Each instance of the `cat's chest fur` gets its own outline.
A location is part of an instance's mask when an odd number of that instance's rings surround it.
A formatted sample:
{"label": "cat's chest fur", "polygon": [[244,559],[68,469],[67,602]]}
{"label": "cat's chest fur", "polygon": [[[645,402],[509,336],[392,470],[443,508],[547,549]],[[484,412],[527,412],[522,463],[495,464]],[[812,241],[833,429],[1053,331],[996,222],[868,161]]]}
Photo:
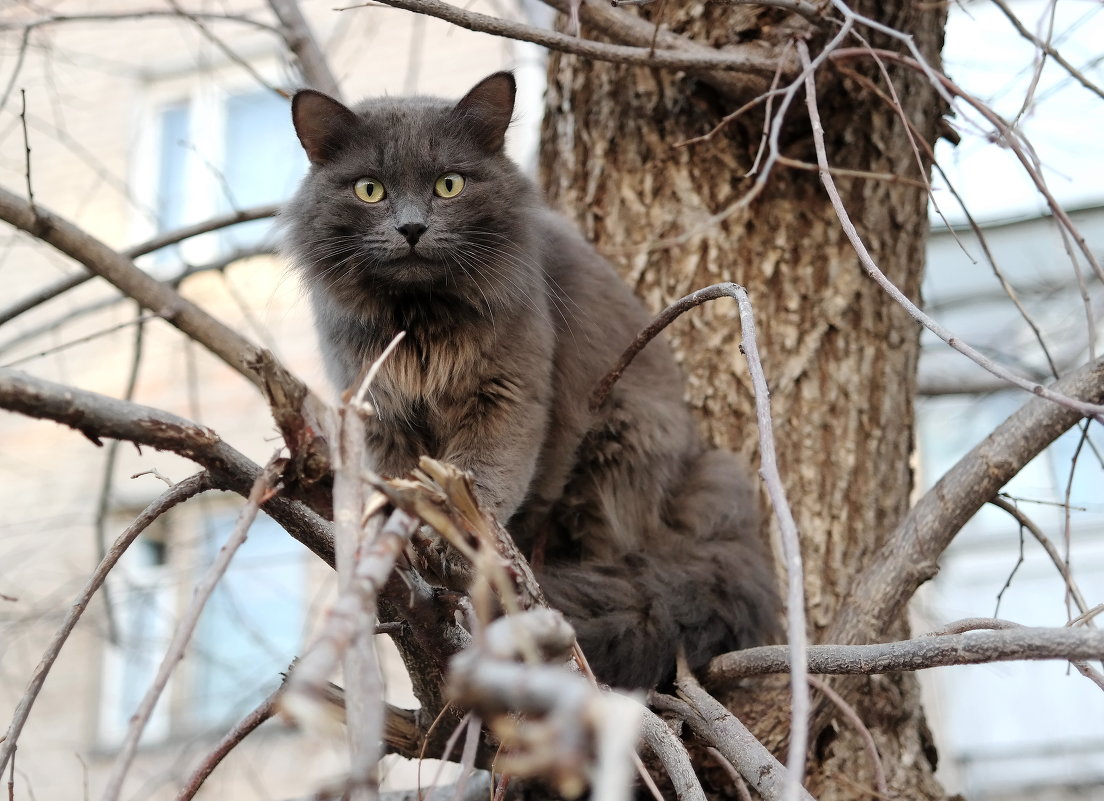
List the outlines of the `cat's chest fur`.
{"label": "cat's chest fur", "polygon": [[[335,377],[342,386],[353,387],[363,378],[366,366],[379,362],[367,393],[382,420],[409,421],[412,415],[456,404],[457,400],[472,395],[483,382],[495,349],[495,331],[479,320],[467,321],[455,305],[436,315],[427,315],[426,311],[436,305],[448,305],[447,301],[423,302],[418,314],[405,314],[409,301],[382,301],[380,310],[368,317],[335,314],[332,308],[316,312],[328,350],[330,368],[337,368]],[[393,339],[401,333],[401,339],[392,346]],[[456,335],[462,325],[463,336]]]}

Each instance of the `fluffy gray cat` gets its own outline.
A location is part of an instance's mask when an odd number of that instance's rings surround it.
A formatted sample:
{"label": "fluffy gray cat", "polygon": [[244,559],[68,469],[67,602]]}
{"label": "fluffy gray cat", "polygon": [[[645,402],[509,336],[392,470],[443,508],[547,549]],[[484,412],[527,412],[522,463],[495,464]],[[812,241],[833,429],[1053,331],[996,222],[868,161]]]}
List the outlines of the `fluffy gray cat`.
{"label": "fluffy gray cat", "polygon": [[757,534],[756,496],[746,466],[730,453],[703,446],[682,396],[683,379],[665,343],[654,341],[641,352],[596,414],[588,410],[588,395],[650,317],[628,287],[570,224],[547,208],[535,187],[502,152],[516,86],[510,73],[494,73],[457,102],[425,97],[371,99],[352,109],[314,90],[300,91],[291,104],[294,126],[312,167],[284,212],[287,251],[309,291],[330,377],[340,387],[350,387],[400,330],[407,334],[371,386],[376,413],[368,444],[379,473],[404,475],[424,453],[471,471],[481,502],[502,521],[534,563],[550,602],[567,615],[598,678],[615,686],[650,687],[671,676],[680,644],[694,668],[718,653],[770,641],[777,636],[778,603],[770,559]]}

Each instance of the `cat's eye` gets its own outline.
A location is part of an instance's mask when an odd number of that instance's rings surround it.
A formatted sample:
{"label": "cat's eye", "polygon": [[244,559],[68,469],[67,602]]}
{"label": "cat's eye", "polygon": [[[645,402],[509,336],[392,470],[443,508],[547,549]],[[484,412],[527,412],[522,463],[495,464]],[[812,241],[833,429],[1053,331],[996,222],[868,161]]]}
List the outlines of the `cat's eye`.
{"label": "cat's eye", "polygon": [[367,203],[376,203],[382,200],[387,195],[384,186],[378,179],[367,177],[362,177],[355,182],[354,189],[356,196],[361,200]]}
{"label": "cat's eye", "polygon": [[447,173],[442,175],[436,180],[434,189],[437,196],[444,198],[450,198],[454,197],[460,193],[464,187],[465,181],[463,177],[457,173]]}

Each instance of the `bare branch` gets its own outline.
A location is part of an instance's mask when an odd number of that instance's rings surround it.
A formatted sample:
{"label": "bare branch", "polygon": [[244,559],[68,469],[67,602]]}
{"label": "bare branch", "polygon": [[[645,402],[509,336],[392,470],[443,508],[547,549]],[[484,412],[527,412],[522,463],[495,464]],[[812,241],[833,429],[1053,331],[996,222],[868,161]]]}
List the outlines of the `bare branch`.
{"label": "bare branch", "polygon": [[228,567],[233,556],[244,541],[261,505],[273,493],[278,477],[277,460],[274,456],[257,477],[241,512],[234,530],[223,545],[209,568],[194,589],[191,601],[176,629],[156,674],[132,718],[127,733],[106,783],[102,801],[114,801],[118,798],[137,749],[139,740],[155,706],[177,665],[184,658],[184,653],[206,604]]}
{"label": "bare branch", "polygon": [[91,600],[115,565],[135,539],[160,516],[175,506],[214,486],[207,472],[201,472],[176,484],[153,501],[117,539],[105,554],[74,602],[50,642],[31,678],[27,688],[16,707],[13,717],[4,737],[0,739],[0,773],[13,755],[20,734],[41,689],[64,644]]}
{"label": "bare branch", "polygon": [[602,61],[662,68],[748,72],[757,75],[770,75],[778,66],[773,60],[745,50],[720,51],[698,46],[691,52],[667,50],[603,43],[466,10],[438,0],[379,0],[368,4],[346,7],[349,9],[381,4],[442,19],[461,27],[521,41],[531,42],[555,50]]}
{"label": "bare branch", "polygon": [[806,0],[708,0],[706,1],[720,5],[736,6],[749,5],[780,8],[798,14],[815,23],[823,23],[825,19],[824,4],[820,4]]}
{"label": "bare branch", "polygon": [[[247,496],[260,470],[257,465],[223,441],[209,429],[167,412],[36,378],[15,370],[0,367],[0,407],[32,417],[53,420],[75,429],[98,445],[101,437],[121,439],[177,453],[200,464],[209,470],[216,485]],[[330,524],[302,503],[283,497],[274,497],[264,505],[264,510],[297,539],[328,564],[333,564],[333,540]]]}
{"label": "bare branch", "polygon": [[397,510],[384,525],[383,498],[377,493],[370,499],[371,488],[364,475],[368,464],[366,422],[368,414],[359,404],[347,403],[339,411],[339,439],[333,492],[339,598],[346,627],[342,656],[346,686],[346,728],[350,759],[350,801],[375,801],[379,791],[378,763],[384,725],[383,682],[374,647],[378,597],[399,555],[418,525],[418,521]]}
{"label": "bare branch", "polygon": [[685,312],[703,303],[723,297],[735,298],[736,285],[727,282],[703,288],[673,302],[656,317],[652,323],[642,330],[622,354],[618,361],[595,387],[592,392],[589,403],[590,409],[595,411],[602,406],[614,385],[641,350],[664,329]]}
{"label": "bare branch", "polygon": [[1034,46],[1061,65],[1071,76],[1087,89],[1100,97],[1104,99],[1104,91],[1073,66],[1061,53],[1047,42],[1040,39],[1028,30],[1012,11],[1004,0],[991,0],[1013,25],[1021,37],[1032,43]]}
{"label": "bare branch", "polygon": [[223,737],[184,783],[176,797],[176,801],[191,801],[209,776],[227,755],[251,733],[275,714],[276,700],[283,689],[283,683],[274,690],[252,711],[241,720]]}
{"label": "bare branch", "polygon": [[[31,31],[37,28],[66,23],[112,23],[127,20],[168,19],[181,19],[179,12],[163,9],[140,9],[131,11],[112,13],[53,13],[29,20],[19,21],[12,20],[0,21],[0,31],[9,30]],[[193,17],[214,22],[230,22],[244,25],[276,34],[281,32],[269,24],[245,15],[219,12],[189,12]]]}
{"label": "bare branch", "polygon": [[[701,289],[672,303],[634,339],[614,367],[594,389],[589,405],[594,411],[604,402],[615,382],[639,352],[663,329],[681,314],[702,303],[722,297],[731,297],[738,302],[743,338],[741,349],[747,359],[755,396],[761,460],[760,471],[778,521],[788,580],[787,607],[788,637],[795,664],[802,664],[806,638],[804,575],[797,529],[777,467],[769,402],[769,391],[757,349],[754,318],[746,291],[734,283],[723,283]],[[795,673],[791,685],[792,699],[792,724],[788,765],[791,777],[804,766],[808,730],[809,696],[804,674],[800,670]],[[795,798],[796,786],[787,790],[787,799]]]}
{"label": "bare branch", "polygon": [[[129,299],[125,294],[120,294],[96,300],[49,318],[0,343],[0,355],[20,345],[31,341],[45,334],[52,333],[63,326]],[[185,265],[174,275],[163,282],[176,289],[187,279],[200,273],[215,271],[221,272],[239,261],[272,253],[271,249],[265,246],[243,248],[220,257],[214,261],[195,265]],[[62,280],[52,287],[63,292],[70,288],[84,283],[95,275],[90,274]],[[24,308],[15,308],[16,313],[20,314],[32,308],[34,303]],[[16,306],[23,306],[22,301]]]}
{"label": "bare branch", "polygon": [[1049,539],[1035,523],[1015,505],[1000,497],[990,498],[989,503],[1005,511],[1034,536],[1058,570],[1078,608],[1079,612],[1083,614],[1087,612],[1089,608],[1082,593],[1074,580],[1068,564],[1062,557]]}
{"label": "bare branch", "polygon": [[806,676],[809,684],[831,701],[840,711],[858,735],[870,759],[875,781],[876,788],[883,799],[890,798],[884,767],[873,736],[862,719],[853,707],[838,693],[825,682],[813,676]]}
{"label": "bare branch", "polygon": [[959,87],[945,75],[934,73],[927,64],[892,51],[873,48],[844,48],[831,54],[833,59],[845,60],[853,58],[874,56],[899,63],[921,72],[928,76],[940,91],[962,99],[981,114],[996,130],[1023,167],[1055,218],[1074,240],[1082,254],[1100,280],[1104,282],[1104,270],[1092,249],[1073,223],[1068,213],[1051,193],[1040,171],[1027,152],[1029,148],[1024,145],[1022,135],[987,105]]}
{"label": "bare branch", "polygon": [[[1083,402],[1054,391],[1016,373],[991,359],[962,340],[925,313],[889,280],[874,261],[849,216],[829,171],[823,131],[817,106],[815,85],[811,69],[807,69],[805,74],[806,88],[806,99],[821,178],[845,234],[853,246],[865,271],[877,284],[918,322],[948,344],[990,372],[1016,386],[1104,422],[1104,405]],[[802,41],[797,44],[804,63],[809,64],[807,48]]]}
{"label": "bare branch", "polygon": [[[613,42],[647,48],[650,53],[657,48],[689,55],[715,55],[717,50],[659,26],[639,15],[628,13],[603,0],[545,0],[546,4],[569,16],[576,5],[578,15],[583,25],[598,31]],[[746,72],[716,71],[698,73],[701,79],[721,92],[740,97],[766,92],[768,83],[765,76],[777,70],[790,74],[796,71],[796,65],[791,58],[773,59],[766,57],[757,47],[732,44],[725,51],[731,53],[739,52],[755,68]]]}
{"label": "bare branch", "polygon": [[[129,260],[66,220],[39,207],[33,208],[8,191],[0,189],[0,218],[44,241],[108,280],[125,294],[157,314],[218,357],[261,390],[270,404],[273,414],[292,456],[289,480],[304,482],[295,489],[301,493],[309,493],[314,483],[328,475],[328,460],[324,446],[315,432],[321,425],[322,405],[302,382],[293,376],[267,352],[258,348],[242,336],[183,297],[170,287],[148,276]],[[317,492],[312,495],[312,504],[321,509],[328,508],[328,493]]]}
{"label": "bare branch", "polygon": [[26,92],[22,88],[20,91],[21,103],[20,118],[22,129],[25,153],[25,176],[28,202],[33,210],[35,207],[31,173],[31,149],[27,130],[26,117]]}
{"label": "bare branch", "polygon": [[[682,700],[654,693],[650,700],[653,707],[678,714],[699,737],[716,748],[758,793],[766,801],[780,801],[786,781],[787,770],[755,737],[740,720],[701,687],[692,676],[686,675],[676,683]],[[813,797],[798,784],[800,801],[814,801]]]}
{"label": "bare branch", "polygon": [[[1104,659],[1104,631],[1062,628],[1017,627],[996,631],[976,631],[869,645],[809,645],[807,657],[808,672],[816,674],[863,675],[920,670],[942,666],[978,664],[1002,661]],[[783,673],[789,672],[791,664],[786,646],[764,646],[718,656],[709,663],[706,676],[710,683],[724,684],[746,676]]]}
{"label": "bare branch", "polygon": [[683,743],[663,720],[650,710],[646,710],[643,719],[642,739],[662,763],[675,790],[676,798],[680,801],[705,801],[705,794]]}
{"label": "bare branch", "polygon": [[34,207],[5,190],[0,188],[0,219],[38,238],[82,264],[114,285],[121,291],[161,317],[204,346],[254,384],[260,386],[261,379],[253,365],[261,356],[259,349],[236,332],[214,318],[164,284],[147,275],[126,258],[66,220],[39,206]]}
{"label": "bare branch", "polygon": [[[938,558],[965,522],[1027,463],[1082,417],[1078,412],[1041,398],[1031,399],[953,466],[914,506],[853,584],[825,638],[831,642],[853,643],[876,637],[887,619],[897,619],[919,585],[936,574]],[[1094,402],[1104,400],[1104,358],[1084,367],[1051,386],[1061,394]]]}
{"label": "bare branch", "polygon": [[304,78],[310,86],[335,98],[340,98],[340,90],[336,79],[329,67],[328,61],[322,52],[307,23],[296,0],[269,0],[269,6],[280,22],[281,33],[289,50],[296,56]]}
{"label": "bare branch", "polygon": [[[928,637],[962,633],[967,631],[1021,629],[1025,628],[1022,624],[995,618],[967,618],[951,623],[924,636]],[[1085,660],[1071,658],[1070,663],[1083,675],[1104,691],[1104,676]],[[1083,623],[1088,623],[1092,618],[1091,610],[1079,619],[1067,623],[1067,628]]]}
{"label": "bare branch", "polygon": [[783,798],[787,801],[796,801],[800,788],[800,777],[804,769],[808,735],[810,701],[805,673],[801,668],[807,643],[803,566],[797,527],[789,505],[778,469],[772,428],[769,391],[757,349],[754,319],[746,291],[738,286],[734,293],[739,306],[743,339],[741,350],[747,359],[754,390],[760,450],[760,471],[778,523],[787,577],[787,618],[788,648],[793,662],[799,666],[793,673],[791,682],[792,704],[791,717],[792,721],[787,762],[788,774]]}

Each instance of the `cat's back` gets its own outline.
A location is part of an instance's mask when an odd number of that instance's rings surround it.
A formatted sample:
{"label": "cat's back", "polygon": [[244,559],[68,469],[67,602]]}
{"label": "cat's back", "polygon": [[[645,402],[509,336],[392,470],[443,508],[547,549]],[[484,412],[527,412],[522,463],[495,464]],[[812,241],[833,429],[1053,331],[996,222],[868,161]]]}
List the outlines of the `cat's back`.
{"label": "cat's back", "polygon": [[[569,370],[588,385],[587,393],[608,371],[641,330],[651,322],[653,316],[609,262],[588,242],[571,222],[549,208],[534,209],[532,225],[537,234],[549,299],[553,309],[552,321],[557,330],[557,358],[561,370]],[[682,406],[682,376],[671,351],[662,338],[657,338],[642,351],[622,379],[625,387],[647,387],[646,393],[663,397]]]}

